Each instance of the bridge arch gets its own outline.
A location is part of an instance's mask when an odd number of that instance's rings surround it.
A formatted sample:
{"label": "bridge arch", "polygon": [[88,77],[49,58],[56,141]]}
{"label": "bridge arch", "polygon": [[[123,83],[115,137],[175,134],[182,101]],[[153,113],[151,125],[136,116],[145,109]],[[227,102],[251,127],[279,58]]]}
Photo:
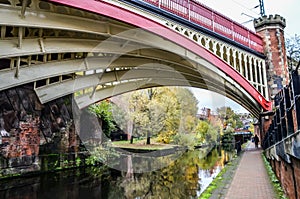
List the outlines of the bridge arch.
{"label": "bridge arch", "polygon": [[[256,116],[263,110],[269,109],[270,105],[254,87],[227,64],[211,53],[187,38],[151,20],[126,10],[101,1],[88,4],[83,4],[78,1],[69,1],[67,7],[50,3],[34,1],[24,14],[24,18],[20,18],[19,14],[22,9],[17,6],[12,6],[10,12],[1,12],[2,19],[10,18],[8,22],[2,22],[1,30],[6,33],[8,27],[16,28],[12,35],[2,35],[2,40],[0,41],[6,50],[0,52],[0,58],[9,60],[9,67],[1,72],[1,90],[27,83],[34,83],[36,92],[43,103],[70,93],[81,93],[78,99],[90,98],[92,102],[103,99],[104,94],[111,89],[115,89],[117,85],[127,87],[121,92],[133,90],[131,86],[133,80],[137,82],[146,78],[152,79],[142,87],[149,87],[157,85],[188,85],[211,90],[222,94],[241,104]],[[161,75],[158,79],[155,74],[156,68],[147,68],[148,76],[143,76],[145,71],[136,68],[140,63],[165,64],[175,71],[161,70]],[[134,68],[136,76],[119,81],[121,76]],[[173,71],[179,72],[184,78],[172,81],[170,80],[177,74]],[[134,62],[125,66],[121,62],[134,58]],[[74,90],[67,86],[76,82],[81,82]],[[187,31],[185,36],[193,36]],[[95,97],[96,91],[101,97]],[[66,1],[55,1],[62,4]],[[79,9],[72,8],[68,6],[78,7]],[[46,82],[38,86],[41,81]],[[114,60],[115,56],[121,59]],[[216,49],[214,44],[211,49]],[[136,29],[138,27],[145,29]]]}

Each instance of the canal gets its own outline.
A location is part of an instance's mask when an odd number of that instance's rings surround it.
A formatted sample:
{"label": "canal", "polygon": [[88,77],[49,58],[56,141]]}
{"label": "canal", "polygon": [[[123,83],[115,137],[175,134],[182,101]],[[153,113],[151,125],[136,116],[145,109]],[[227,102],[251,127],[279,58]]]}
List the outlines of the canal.
{"label": "canal", "polygon": [[231,159],[234,155],[233,151],[226,151],[220,148],[213,148],[212,150],[204,149],[196,149],[192,151],[187,151],[175,160],[171,159],[167,166],[152,171],[136,173],[109,168],[105,166],[96,166],[77,169],[59,171],[36,175],[3,180],[0,181],[0,198],[7,198],[50,199],[83,198],[87,199],[96,198],[120,199],[125,198],[131,199],[154,198],[170,198],[174,199],[193,198],[198,198],[200,194],[204,191],[212,180]]}

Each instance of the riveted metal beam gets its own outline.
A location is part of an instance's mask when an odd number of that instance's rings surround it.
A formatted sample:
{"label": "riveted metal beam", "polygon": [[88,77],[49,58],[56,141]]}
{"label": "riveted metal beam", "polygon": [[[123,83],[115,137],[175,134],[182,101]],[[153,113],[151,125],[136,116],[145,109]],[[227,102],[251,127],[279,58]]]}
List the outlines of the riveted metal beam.
{"label": "riveted metal beam", "polygon": [[[21,8],[17,6],[0,6],[0,24],[1,28],[0,53],[0,58],[11,59],[11,69],[0,70],[0,90],[27,83],[41,80],[46,81],[46,85],[35,89],[43,103],[71,93],[81,91],[85,94],[80,97],[85,98],[86,94],[91,99],[84,104],[97,101],[105,96],[109,89],[113,89],[114,94],[129,91],[137,87],[138,89],[162,85],[178,85],[193,86],[218,92],[244,105],[248,108],[257,107],[253,112],[257,114],[259,110],[259,104],[254,100],[252,89],[250,94],[233,80],[234,71],[229,68],[216,58],[209,59],[212,55],[205,50],[198,48],[186,41],[189,45],[182,44],[178,45],[176,40],[172,41],[172,36],[168,38],[159,36],[148,31],[98,15],[73,8],[65,7],[65,13],[59,13],[55,4],[44,2],[42,3],[51,7],[47,10],[40,9],[39,1],[33,1],[31,7],[25,10],[26,6]],[[29,60],[27,67],[20,63],[20,58],[20,57],[42,55],[42,61],[36,63]],[[62,75],[73,75],[77,72],[77,78],[63,81]],[[75,53],[84,53],[88,54],[88,59],[75,58]],[[56,61],[50,59],[52,53],[57,55]],[[65,60],[64,53],[70,54],[70,60]],[[103,55],[103,57],[89,57],[94,54]],[[178,38],[176,34],[170,33],[174,38]],[[237,83],[244,82],[240,78]],[[50,79],[56,79],[54,84]],[[21,2],[27,5],[28,1]],[[94,73],[93,75],[81,75]],[[23,13],[24,17],[19,16]],[[137,85],[131,88],[133,84]],[[119,91],[120,87],[124,89]]]}
{"label": "riveted metal beam", "polygon": [[[167,70],[159,69],[161,70],[145,69],[133,69],[135,70],[118,71],[114,71],[103,73],[90,75],[80,76],[73,80],[67,81],[60,84],[54,84],[38,88],[36,88],[36,92],[41,102],[44,103],[52,100],[62,96],[63,95],[73,93],[77,91],[89,88],[93,89],[99,85],[104,85],[108,83],[114,84],[114,82],[125,81],[131,81],[137,79],[149,79],[156,78],[163,79],[173,77],[171,78],[175,79],[188,82],[188,79],[191,78],[188,74],[184,75],[176,71]],[[199,78],[195,77],[197,81],[201,82]],[[99,75],[101,77],[99,80]]]}

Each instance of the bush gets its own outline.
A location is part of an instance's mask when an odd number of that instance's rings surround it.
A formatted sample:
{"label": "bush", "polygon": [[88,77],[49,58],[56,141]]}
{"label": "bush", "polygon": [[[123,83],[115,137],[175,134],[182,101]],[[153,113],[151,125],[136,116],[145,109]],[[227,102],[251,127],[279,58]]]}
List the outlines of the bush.
{"label": "bush", "polygon": [[173,143],[179,145],[185,146],[189,148],[189,149],[193,149],[196,144],[195,135],[193,134],[176,134],[178,135],[174,136],[174,140]]}
{"label": "bush", "polygon": [[173,131],[167,131],[169,132],[164,132],[160,133],[157,137],[157,142],[159,142],[163,143],[168,144],[172,142],[173,142],[174,136],[177,134]]}

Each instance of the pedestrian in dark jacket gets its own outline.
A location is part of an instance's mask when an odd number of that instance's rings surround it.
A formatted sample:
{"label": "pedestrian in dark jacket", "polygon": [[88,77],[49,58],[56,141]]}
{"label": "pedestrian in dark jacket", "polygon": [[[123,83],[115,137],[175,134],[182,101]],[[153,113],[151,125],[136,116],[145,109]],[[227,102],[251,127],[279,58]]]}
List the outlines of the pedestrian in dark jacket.
{"label": "pedestrian in dark jacket", "polygon": [[257,135],[258,134],[255,134],[254,139],[255,144],[255,148],[258,148],[259,139]]}

